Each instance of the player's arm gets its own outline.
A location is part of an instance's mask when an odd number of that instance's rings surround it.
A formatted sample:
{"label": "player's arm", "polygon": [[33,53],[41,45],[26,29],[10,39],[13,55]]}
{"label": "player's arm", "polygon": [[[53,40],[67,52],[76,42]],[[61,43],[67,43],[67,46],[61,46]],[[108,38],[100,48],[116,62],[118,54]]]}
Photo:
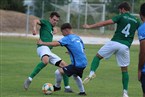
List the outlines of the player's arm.
{"label": "player's arm", "polygon": [[138,69],[141,70],[142,70],[143,66],[145,62],[145,39],[143,40],[141,40],[140,43],[140,47],[139,60]]}
{"label": "player's arm", "polygon": [[40,40],[39,41],[38,39],[37,44],[43,45],[56,47],[54,46],[60,46],[60,43],[58,41],[48,42],[44,42]]}
{"label": "player's arm", "polygon": [[35,35],[38,33],[37,29],[37,25],[40,25],[41,23],[39,19],[35,19],[34,21],[33,19],[33,27],[32,34]]}
{"label": "player's arm", "polygon": [[87,28],[87,29],[91,28],[100,27],[112,24],[114,24],[113,20],[111,19],[104,21],[93,24],[87,25],[89,24],[85,24],[84,23],[83,28]]}
{"label": "player's arm", "polygon": [[140,43],[140,48],[139,57],[138,70],[138,79],[140,82],[141,78],[141,71],[145,62],[145,40],[141,40]]}

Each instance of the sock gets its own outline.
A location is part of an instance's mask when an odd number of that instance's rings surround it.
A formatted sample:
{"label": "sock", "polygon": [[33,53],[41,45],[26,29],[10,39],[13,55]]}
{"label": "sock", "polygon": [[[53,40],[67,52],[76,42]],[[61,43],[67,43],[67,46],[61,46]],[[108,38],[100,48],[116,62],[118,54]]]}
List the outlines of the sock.
{"label": "sock", "polygon": [[64,86],[67,87],[69,86],[69,79],[67,75],[65,74],[61,75],[63,76]]}
{"label": "sock", "polygon": [[27,78],[31,81],[32,81],[32,78],[30,77]]}
{"label": "sock", "polygon": [[61,84],[62,76],[59,70],[57,69],[55,72],[56,82],[55,86],[59,88],[60,86],[61,88]]}
{"label": "sock", "polygon": [[73,76],[74,80],[75,80],[80,91],[81,92],[85,92],[84,87],[82,81],[82,79],[78,76]]}
{"label": "sock", "polygon": [[30,76],[32,79],[38,74],[41,70],[42,69],[46,66],[43,62],[40,62],[34,69]]}
{"label": "sock", "polygon": [[101,59],[99,57],[95,56],[91,64],[91,71],[94,71],[95,72],[99,65]]}
{"label": "sock", "polygon": [[128,72],[122,72],[122,78],[123,90],[127,90],[126,91],[128,90],[128,86],[129,78]]}
{"label": "sock", "polygon": [[92,76],[95,72],[99,65],[101,59],[96,56],[95,56],[91,64],[91,67],[89,77],[93,77]]}
{"label": "sock", "polygon": [[69,86],[65,86],[65,89],[69,89],[71,87]]}
{"label": "sock", "polygon": [[95,72],[94,71],[90,71],[89,77],[91,78]]}
{"label": "sock", "polygon": [[124,88],[123,93],[128,94],[127,89],[126,91]]}

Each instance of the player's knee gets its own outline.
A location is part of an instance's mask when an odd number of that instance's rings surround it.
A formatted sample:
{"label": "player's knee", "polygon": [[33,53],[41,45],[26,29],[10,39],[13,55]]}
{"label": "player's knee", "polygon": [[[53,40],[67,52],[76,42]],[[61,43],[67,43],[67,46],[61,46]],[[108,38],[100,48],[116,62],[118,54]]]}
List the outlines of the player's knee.
{"label": "player's knee", "polygon": [[55,65],[55,66],[62,67],[61,64],[62,60],[60,60],[56,62]]}
{"label": "player's knee", "polygon": [[97,52],[96,57],[98,57],[100,59],[104,58],[99,54]]}
{"label": "player's knee", "polygon": [[59,75],[63,74],[63,72],[62,68],[60,68],[55,71],[55,75]]}
{"label": "player's knee", "polygon": [[55,75],[60,74],[59,70],[58,69],[55,71]]}
{"label": "player's knee", "polygon": [[49,60],[47,59],[43,59],[42,61],[46,66],[48,64]]}
{"label": "player's knee", "polygon": [[73,75],[74,80],[78,79],[77,78],[77,75]]}
{"label": "player's knee", "polygon": [[46,66],[48,63],[48,61],[43,61],[43,62]]}
{"label": "player's knee", "polygon": [[121,67],[121,71],[124,72],[128,72],[128,70],[127,66],[125,67]]}
{"label": "player's knee", "polygon": [[42,57],[42,62],[47,65],[49,62],[49,57],[46,55]]}
{"label": "player's knee", "polygon": [[60,67],[64,67],[69,65],[68,64],[62,60],[60,64]]}

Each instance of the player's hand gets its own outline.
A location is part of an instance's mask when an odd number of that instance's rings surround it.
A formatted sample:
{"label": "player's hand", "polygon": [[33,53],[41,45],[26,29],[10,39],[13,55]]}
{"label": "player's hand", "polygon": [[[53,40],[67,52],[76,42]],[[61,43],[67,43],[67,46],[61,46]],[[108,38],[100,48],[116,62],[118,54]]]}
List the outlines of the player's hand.
{"label": "player's hand", "polygon": [[138,73],[138,79],[140,82],[141,78],[141,70],[139,70]]}
{"label": "player's hand", "polygon": [[89,28],[91,27],[87,24],[84,24],[83,27],[84,28],[88,29]]}
{"label": "player's hand", "polygon": [[58,32],[58,31],[56,27],[54,27],[53,30],[53,34],[59,33]]}
{"label": "player's hand", "polygon": [[33,35],[37,35],[37,32],[33,30],[32,33]]}
{"label": "player's hand", "polygon": [[37,44],[41,44],[39,45],[43,44],[42,40],[40,38],[37,42]]}

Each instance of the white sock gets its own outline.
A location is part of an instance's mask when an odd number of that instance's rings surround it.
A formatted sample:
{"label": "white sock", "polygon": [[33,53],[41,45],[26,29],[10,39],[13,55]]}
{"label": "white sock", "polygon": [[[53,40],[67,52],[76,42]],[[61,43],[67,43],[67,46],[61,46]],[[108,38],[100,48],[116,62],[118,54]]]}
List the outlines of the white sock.
{"label": "white sock", "polygon": [[89,77],[93,77],[92,76],[95,72],[94,71],[90,71]]}
{"label": "white sock", "polygon": [[61,87],[61,84],[62,76],[58,69],[55,71],[56,82],[55,86],[57,87]]}
{"label": "white sock", "polygon": [[31,81],[32,81],[32,78],[30,77],[27,78]]}
{"label": "white sock", "polygon": [[66,89],[70,88],[70,86],[65,86]]}
{"label": "white sock", "polygon": [[128,91],[124,89],[123,92],[127,94],[128,92]]}
{"label": "white sock", "polygon": [[75,76],[73,75],[74,80],[75,80],[80,91],[81,92],[85,92],[84,87],[82,81],[82,80],[79,76]]}

